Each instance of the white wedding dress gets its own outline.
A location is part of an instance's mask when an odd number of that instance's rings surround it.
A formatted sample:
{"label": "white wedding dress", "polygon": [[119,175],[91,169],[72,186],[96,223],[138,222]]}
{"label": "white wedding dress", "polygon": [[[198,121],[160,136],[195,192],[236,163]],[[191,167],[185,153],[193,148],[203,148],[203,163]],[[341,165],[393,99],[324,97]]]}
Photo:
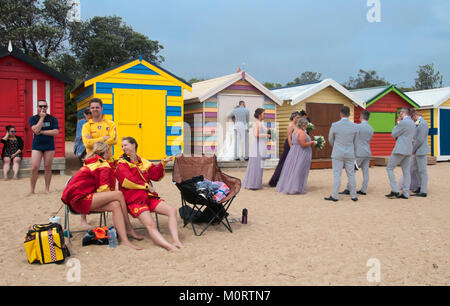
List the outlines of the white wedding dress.
{"label": "white wedding dress", "polygon": [[234,160],[235,135],[234,130],[234,124],[231,120],[226,123],[225,139],[223,143],[219,149],[218,160],[221,161],[230,161]]}

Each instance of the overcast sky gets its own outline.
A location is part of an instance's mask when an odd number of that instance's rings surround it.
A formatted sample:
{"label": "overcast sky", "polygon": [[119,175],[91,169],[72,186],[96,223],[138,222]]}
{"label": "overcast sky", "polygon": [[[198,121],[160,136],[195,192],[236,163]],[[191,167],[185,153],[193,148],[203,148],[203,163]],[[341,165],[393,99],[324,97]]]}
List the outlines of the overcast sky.
{"label": "overcast sky", "polygon": [[81,0],[81,14],[83,21],[96,16],[118,15],[135,30],[162,44],[165,48],[160,54],[166,58],[161,66],[187,80],[191,78],[213,78],[236,72],[239,67],[243,68],[260,82],[277,82],[284,85],[305,71],[322,72],[322,78],[332,78],[341,83],[346,82],[350,76],[355,77],[360,69],[375,70],[388,81],[403,87],[413,85],[418,65],[433,63],[444,76],[444,86],[450,86],[450,0],[381,0],[381,21],[370,23],[366,16],[372,6],[367,6],[367,0],[153,0]]}

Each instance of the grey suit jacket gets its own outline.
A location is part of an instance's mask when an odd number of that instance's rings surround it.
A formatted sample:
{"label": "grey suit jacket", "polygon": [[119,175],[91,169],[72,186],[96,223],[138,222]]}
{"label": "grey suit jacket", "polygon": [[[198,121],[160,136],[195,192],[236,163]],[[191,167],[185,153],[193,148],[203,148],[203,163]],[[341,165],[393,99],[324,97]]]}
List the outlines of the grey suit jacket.
{"label": "grey suit jacket", "polygon": [[248,129],[249,117],[249,112],[247,108],[240,106],[242,107],[234,108],[232,112],[228,114],[228,118],[235,117],[235,122],[234,129]]}
{"label": "grey suit jacket", "polygon": [[356,157],[371,157],[371,155],[370,142],[373,136],[373,129],[367,121],[363,121],[361,124],[357,125],[358,129],[358,132],[356,140]]}
{"label": "grey suit jacket", "polygon": [[430,151],[428,144],[428,136],[429,128],[428,124],[425,119],[421,117],[419,118],[420,122],[419,124],[416,128],[413,145],[413,153],[416,155],[427,155]]}
{"label": "grey suit jacket", "polygon": [[412,142],[416,130],[416,126],[410,117],[406,117],[398,123],[394,128],[392,132],[392,137],[396,139],[396,143],[394,148],[392,152],[394,154],[411,155],[413,151],[413,147]]}
{"label": "grey suit jacket", "polygon": [[340,160],[349,159],[355,159],[355,148],[358,129],[357,125],[352,122],[348,119],[343,118],[339,121],[332,124],[329,134],[328,138],[330,143],[333,147],[332,154],[331,158]]}

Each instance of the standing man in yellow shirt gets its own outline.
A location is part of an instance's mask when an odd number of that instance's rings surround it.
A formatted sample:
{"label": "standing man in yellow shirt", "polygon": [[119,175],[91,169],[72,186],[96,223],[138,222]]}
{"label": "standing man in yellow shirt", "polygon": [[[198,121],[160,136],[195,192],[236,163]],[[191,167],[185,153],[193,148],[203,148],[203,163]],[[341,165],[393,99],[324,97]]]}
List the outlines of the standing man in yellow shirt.
{"label": "standing man in yellow shirt", "polygon": [[[117,140],[118,138],[117,134],[116,127],[113,121],[108,119],[104,118],[103,111],[103,104],[101,99],[97,98],[92,98],[89,102],[89,107],[92,117],[83,125],[82,132],[82,139],[84,144],[86,148],[86,153],[89,154],[92,150],[95,143],[100,141],[104,141],[109,145],[112,153],[112,146],[117,144]],[[114,161],[112,157],[111,158],[110,163]]]}
{"label": "standing man in yellow shirt", "polygon": [[[112,153],[112,146],[117,144],[118,137],[116,127],[113,121],[108,119],[104,118],[103,111],[103,104],[101,99],[97,98],[92,98],[89,102],[89,109],[91,113],[91,118],[83,125],[82,132],[82,139],[83,143],[86,148],[86,155],[92,152],[94,144],[97,142],[102,141],[108,144]],[[87,220],[86,215],[81,215],[81,225],[85,227],[89,227]],[[113,157],[111,156],[110,160],[107,160],[113,169],[115,168],[115,162]]]}

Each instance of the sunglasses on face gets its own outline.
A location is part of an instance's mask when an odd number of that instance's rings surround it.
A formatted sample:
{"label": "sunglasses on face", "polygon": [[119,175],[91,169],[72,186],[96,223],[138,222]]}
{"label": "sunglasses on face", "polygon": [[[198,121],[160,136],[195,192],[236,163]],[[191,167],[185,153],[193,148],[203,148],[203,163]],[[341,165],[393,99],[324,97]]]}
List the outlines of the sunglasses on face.
{"label": "sunglasses on face", "polygon": [[16,133],[16,131],[15,130],[11,130],[10,133]]}
{"label": "sunglasses on face", "polygon": [[49,106],[45,105],[38,105],[39,108],[46,108]]}

